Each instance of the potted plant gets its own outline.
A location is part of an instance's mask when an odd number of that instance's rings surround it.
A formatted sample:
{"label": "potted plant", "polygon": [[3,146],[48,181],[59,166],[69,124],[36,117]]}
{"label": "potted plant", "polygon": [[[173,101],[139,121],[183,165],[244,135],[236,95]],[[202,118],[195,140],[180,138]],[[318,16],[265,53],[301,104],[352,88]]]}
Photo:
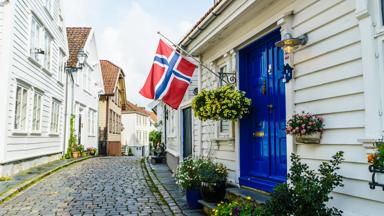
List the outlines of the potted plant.
{"label": "potted plant", "polygon": [[217,203],[223,200],[225,196],[226,190],[226,183],[228,172],[227,168],[221,163],[214,162],[212,159],[203,159],[199,164],[199,175],[201,179],[201,185],[200,189],[201,193],[203,199],[208,202]]}
{"label": "potted plant", "polygon": [[200,185],[201,183],[199,173],[199,164],[201,160],[202,159],[191,158],[193,157],[189,157],[185,159],[184,159],[178,166],[176,170],[175,175],[176,182],[182,189],[186,191],[186,197],[188,205],[191,209],[194,209],[201,208],[201,205],[197,202],[201,199],[200,190]]}
{"label": "potted plant", "polygon": [[92,156],[96,155],[96,153],[97,149],[93,147],[88,147],[87,150],[88,154]]}
{"label": "potted plant", "polygon": [[81,152],[79,150],[79,145],[77,143],[73,143],[72,146],[72,152],[71,150],[72,154],[72,157],[76,159],[77,158],[81,157]]}
{"label": "potted plant", "polygon": [[291,119],[289,119],[287,123],[286,130],[287,134],[294,135],[297,143],[318,144],[320,143],[320,141],[324,125],[323,122],[323,118],[309,113],[305,113],[303,112],[300,114],[294,114]]}
{"label": "potted plant", "polygon": [[245,97],[245,92],[237,90],[233,85],[227,85],[211,90],[203,90],[198,93],[193,99],[192,104],[192,108],[196,117],[203,121],[210,120],[233,120],[240,119],[249,112],[251,105],[251,99]]}

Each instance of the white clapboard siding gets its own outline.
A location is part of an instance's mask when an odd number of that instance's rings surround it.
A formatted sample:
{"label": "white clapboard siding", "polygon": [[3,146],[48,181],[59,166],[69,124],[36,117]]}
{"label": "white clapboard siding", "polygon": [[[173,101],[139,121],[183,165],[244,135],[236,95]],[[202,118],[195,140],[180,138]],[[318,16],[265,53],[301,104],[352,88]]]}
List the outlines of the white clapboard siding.
{"label": "white clapboard siding", "polygon": [[325,128],[320,145],[311,145],[301,144],[297,145],[297,152],[311,168],[317,168],[322,161],[328,160],[338,151],[345,151],[345,161],[341,166],[340,174],[344,177],[344,187],[335,189],[335,199],[330,204],[335,205],[350,215],[372,215],[379,212],[371,208],[362,208],[365,212],[357,208],[351,208],[351,203],[361,206],[363,202],[369,206],[376,205],[383,210],[384,199],[381,190],[370,190],[368,183],[371,179],[366,158],[366,152],[358,140],[364,137],[365,117],[363,74],[361,55],[361,37],[354,12],[356,2],[352,0],[322,0],[314,1],[305,7],[301,7],[294,16],[293,29],[296,36],[307,32],[309,40],[308,44],[302,47],[294,53],[295,77],[294,94],[295,112],[304,111],[322,115],[325,119]]}
{"label": "white clapboard siding", "polygon": [[[61,152],[63,148],[64,110],[64,86],[56,81],[56,76],[58,65],[59,49],[67,51],[66,37],[65,32],[60,30],[57,21],[60,3],[56,1],[52,15],[45,9],[42,1],[29,1],[15,0],[13,3],[12,13],[11,46],[10,78],[9,87],[7,122],[8,135],[5,158],[5,161],[12,161],[27,158],[52,154]],[[36,88],[43,92],[42,103],[41,134],[14,134],[13,125],[16,85],[19,80],[28,84],[32,87]],[[48,71],[42,70],[41,67],[29,59],[30,24],[32,16],[36,17],[42,24],[52,37],[51,52],[51,65]],[[61,102],[60,116],[59,121],[59,135],[54,135],[50,134],[51,109],[52,97]],[[31,114],[32,107],[28,107]]]}
{"label": "white clapboard siding", "polygon": [[0,6],[0,57],[2,53],[3,34],[4,24],[4,6]]}

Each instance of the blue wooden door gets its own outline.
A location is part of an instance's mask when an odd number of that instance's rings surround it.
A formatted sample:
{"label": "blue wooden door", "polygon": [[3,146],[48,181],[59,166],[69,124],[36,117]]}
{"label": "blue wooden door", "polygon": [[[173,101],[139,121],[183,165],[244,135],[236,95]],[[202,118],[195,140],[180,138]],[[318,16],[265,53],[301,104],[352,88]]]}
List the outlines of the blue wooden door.
{"label": "blue wooden door", "polygon": [[284,63],[282,50],[274,45],[280,38],[280,32],[276,30],[243,49],[240,52],[239,62],[240,66],[240,89],[246,92],[247,96],[252,99],[252,106],[251,113],[241,120],[240,127],[240,184],[246,186],[268,191],[272,191],[276,185],[286,180],[287,166],[286,140],[285,125],[286,118],[285,107],[285,84],[283,81],[283,71]]}

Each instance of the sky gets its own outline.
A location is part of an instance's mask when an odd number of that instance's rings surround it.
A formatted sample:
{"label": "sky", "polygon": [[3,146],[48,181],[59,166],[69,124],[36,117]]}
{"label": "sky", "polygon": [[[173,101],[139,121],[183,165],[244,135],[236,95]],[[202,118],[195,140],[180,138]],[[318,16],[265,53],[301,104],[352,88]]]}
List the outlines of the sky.
{"label": "sky", "polygon": [[109,60],[121,67],[125,73],[126,77],[127,99],[132,102],[141,106],[147,106],[151,101],[143,97],[138,93],[145,81],[151,67],[159,37],[156,33],[158,30],[177,43],[205,13],[213,4],[213,0],[63,0],[64,6],[64,10],[65,22],[68,27],[92,27],[95,31],[99,58]]}

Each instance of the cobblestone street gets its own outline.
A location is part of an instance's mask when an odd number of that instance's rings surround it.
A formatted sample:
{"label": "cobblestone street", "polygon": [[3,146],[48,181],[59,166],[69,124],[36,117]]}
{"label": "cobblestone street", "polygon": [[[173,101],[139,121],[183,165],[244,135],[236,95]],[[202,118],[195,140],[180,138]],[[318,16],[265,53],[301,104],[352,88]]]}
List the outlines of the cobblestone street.
{"label": "cobblestone street", "polygon": [[63,169],[52,175],[44,179],[4,204],[0,205],[0,215],[64,215],[172,215],[167,205],[157,200],[146,180],[146,176],[141,168],[140,159],[132,157],[105,157],[103,158],[95,158],[87,160]]}

